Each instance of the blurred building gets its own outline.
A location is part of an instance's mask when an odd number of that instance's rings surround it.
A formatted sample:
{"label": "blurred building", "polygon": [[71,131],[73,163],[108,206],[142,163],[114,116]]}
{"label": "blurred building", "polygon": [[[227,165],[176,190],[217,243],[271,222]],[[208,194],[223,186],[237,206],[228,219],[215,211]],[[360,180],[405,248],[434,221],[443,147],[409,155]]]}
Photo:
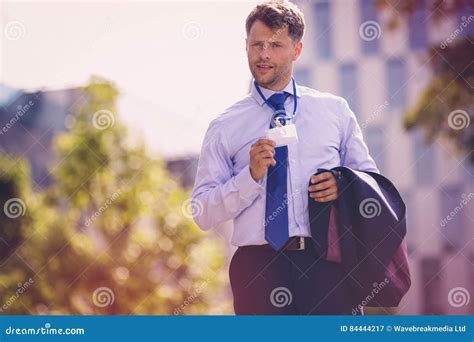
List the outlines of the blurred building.
{"label": "blurred building", "polygon": [[[426,7],[418,10],[395,30],[387,30],[387,16],[376,8],[376,0],[359,0],[301,1],[296,2],[305,15],[306,25],[303,53],[295,65],[295,78],[298,83],[321,91],[334,93],[347,99],[357,117],[370,151],[382,173],[390,179],[400,191],[407,205],[409,257],[412,275],[412,287],[400,306],[399,314],[474,314],[474,267],[474,188],[473,184],[474,168],[469,163],[469,155],[456,154],[445,144],[438,140],[427,144],[421,131],[406,133],[402,125],[402,118],[406,110],[415,103],[432,76],[426,49],[432,45],[438,45],[460,26],[460,21],[473,14],[467,11],[450,18],[446,15],[442,23],[435,23]],[[460,34],[473,36],[474,22]]]}
{"label": "blurred building", "polygon": [[197,170],[198,162],[198,156],[189,156],[187,157],[175,158],[167,160],[167,168],[171,173],[180,183],[184,188],[188,189],[192,189],[194,182]]}
{"label": "blurred building", "polygon": [[[18,157],[25,157],[30,163],[34,187],[42,187],[51,183],[51,176],[47,168],[54,164],[55,158],[53,144],[54,137],[59,133],[67,130],[72,121],[72,117],[77,110],[86,100],[76,88],[67,89],[29,92],[0,85],[0,151],[8,153]],[[166,167],[185,189],[192,189],[197,168],[197,156],[183,157],[166,160]]]}
{"label": "blurred building", "polygon": [[50,184],[51,180],[48,168],[55,159],[52,143],[54,138],[58,133],[67,129],[68,115],[71,115],[84,99],[76,89],[29,92],[0,85],[0,151],[26,158],[29,162],[31,167],[33,187],[42,187]]}

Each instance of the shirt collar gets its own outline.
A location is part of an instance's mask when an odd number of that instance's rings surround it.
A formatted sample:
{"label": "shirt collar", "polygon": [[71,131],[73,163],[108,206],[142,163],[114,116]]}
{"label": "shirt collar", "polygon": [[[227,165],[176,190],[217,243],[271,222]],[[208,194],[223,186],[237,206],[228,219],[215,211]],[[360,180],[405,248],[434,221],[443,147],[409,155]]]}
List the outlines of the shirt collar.
{"label": "shirt collar", "polygon": [[[252,97],[258,102],[260,106],[264,105],[264,101],[258,92],[256,88],[253,79],[252,83],[251,92]],[[277,92],[269,89],[267,89],[261,86],[259,86],[259,87],[266,99],[267,99]],[[288,84],[286,86],[282,91],[284,92],[288,92],[290,94],[294,96],[293,91],[293,84],[291,79]],[[298,89],[298,85],[296,84],[296,95],[299,99],[300,95]]]}

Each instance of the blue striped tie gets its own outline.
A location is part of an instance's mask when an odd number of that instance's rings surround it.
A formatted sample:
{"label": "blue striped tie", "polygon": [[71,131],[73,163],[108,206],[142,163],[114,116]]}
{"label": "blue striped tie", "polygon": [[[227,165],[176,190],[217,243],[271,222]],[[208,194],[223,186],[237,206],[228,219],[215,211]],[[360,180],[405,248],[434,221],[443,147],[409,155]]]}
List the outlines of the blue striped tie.
{"label": "blue striped tie", "polygon": [[[274,158],[276,161],[276,166],[269,166],[267,173],[266,203],[265,222],[265,239],[271,245],[274,250],[280,250],[289,239],[288,214],[287,191],[288,146],[275,147],[275,154]],[[286,125],[284,103],[286,99],[290,94],[288,93],[276,93],[268,99],[268,103],[274,107],[275,113],[271,120],[278,118],[282,125]]]}

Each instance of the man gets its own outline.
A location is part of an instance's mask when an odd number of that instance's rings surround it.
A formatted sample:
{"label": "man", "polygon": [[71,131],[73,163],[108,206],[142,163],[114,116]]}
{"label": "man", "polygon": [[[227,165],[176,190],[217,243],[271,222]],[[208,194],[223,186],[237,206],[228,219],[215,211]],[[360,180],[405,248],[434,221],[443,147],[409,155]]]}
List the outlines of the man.
{"label": "man", "polygon": [[[192,195],[194,220],[205,231],[229,220],[234,220],[232,244],[238,247],[231,261],[229,272],[236,314],[351,314],[349,295],[344,289],[342,269],[337,263],[315,258],[308,214],[308,190],[312,200],[320,202],[334,201],[338,196],[337,182],[333,173],[325,172],[313,177],[318,168],[330,169],[336,166],[347,166],[357,170],[379,172],[369,153],[355,116],[343,98],[294,84],[292,77],[294,64],[298,59],[303,49],[304,16],[292,2],[267,2],[255,7],[246,20],[246,45],[249,67],[254,79],[250,94],[229,108],[211,123],[205,136]],[[298,142],[276,147],[275,141],[266,138],[267,128],[281,125],[295,124]],[[307,187],[310,179],[313,185]]]}

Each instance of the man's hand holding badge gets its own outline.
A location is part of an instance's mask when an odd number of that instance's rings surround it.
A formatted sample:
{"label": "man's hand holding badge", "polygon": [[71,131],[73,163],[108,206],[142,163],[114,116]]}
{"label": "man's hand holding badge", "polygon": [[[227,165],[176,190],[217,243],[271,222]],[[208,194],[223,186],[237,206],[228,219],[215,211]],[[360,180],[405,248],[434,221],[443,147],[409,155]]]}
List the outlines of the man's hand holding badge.
{"label": "man's hand holding badge", "polygon": [[257,181],[261,180],[267,172],[267,170],[270,165],[275,166],[276,162],[274,158],[275,154],[275,147],[284,146],[298,141],[296,129],[294,124],[283,126],[280,121],[288,119],[285,117],[276,118],[277,112],[273,117],[273,124],[274,128],[268,129],[266,132],[266,139],[259,139],[256,143],[251,146],[250,155],[250,168],[251,174],[254,180]]}

